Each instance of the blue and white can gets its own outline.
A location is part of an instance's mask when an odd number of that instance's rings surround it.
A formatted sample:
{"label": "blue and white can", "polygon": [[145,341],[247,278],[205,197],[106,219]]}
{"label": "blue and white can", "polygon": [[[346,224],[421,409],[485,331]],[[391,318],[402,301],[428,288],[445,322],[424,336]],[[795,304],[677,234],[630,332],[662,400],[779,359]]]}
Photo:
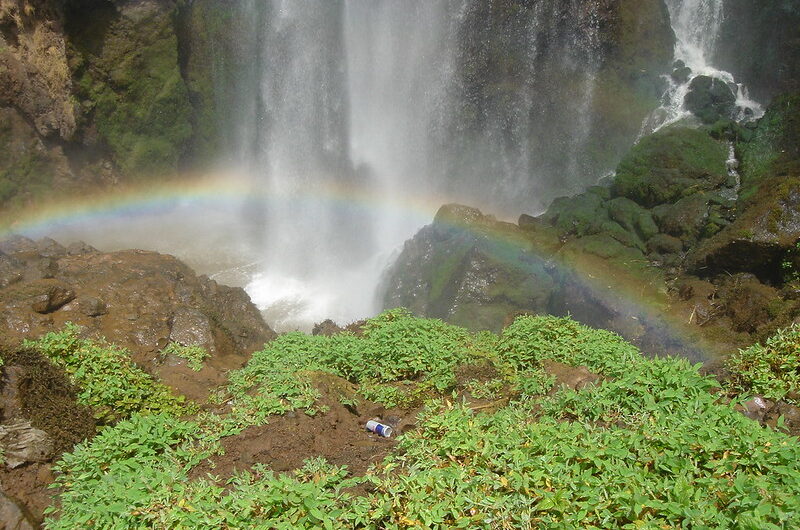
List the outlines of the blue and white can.
{"label": "blue and white can", "polygon": [[379,421],[371,420],[366,423],[366,429],[379,435],[385,437],[390,437],[393,431],[392,427],[378,422]]}

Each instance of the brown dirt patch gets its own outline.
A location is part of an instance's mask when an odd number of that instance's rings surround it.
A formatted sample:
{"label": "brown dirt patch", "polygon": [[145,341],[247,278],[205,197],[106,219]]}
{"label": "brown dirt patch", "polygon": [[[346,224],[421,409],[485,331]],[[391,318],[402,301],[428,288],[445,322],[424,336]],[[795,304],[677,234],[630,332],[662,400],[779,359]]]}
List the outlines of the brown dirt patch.
{"label": "brown dirt patch", "polygon": [[57,491],[48,488],[55,478],[51,470],[52,465],[48,463],[32,463],[13,470],[4,467],[0,473],[0,487],[3,493],[17,501],[30,515],[36,522],[42,522],[44,510],[54,502]]}
{"label": "brown dirt patch", "polygon": [[575,367],[552,360],[547,359],[543,361],[543,369],[549,374],[555,376],[556,379],[553,388],[553,392],[564,386],[575,390],[579,390],[590,384],[595,384],[603,379],[599,375],[591,372],[584,366]]}
{"label": "brown dirt patch", "polygon": [[[15,414],[11,409],[17,407],[9,403],[0,403],[3,409],[2,421],[12,419],[12,415],[19,415],[30,420],[33,426],[46,432],[54,439],[56,455],[59,455],[84,439],[92,437],[96,431],[96,424],[90,408],[78,404],[76,400],[76,390],[64,373],[39,353],[31,350],[20,350],[2,354],[6,369],[1,383],[4,394],[8,391],[7,385],[14,384],[20,410]],[[12,371],[17,374],[12,382],[5,374]]]}
{"label": "brown dirt patch", "polygon": [[[46,432],[54,441],[55,455],[52,460],[56,460],[62,453],[71,449],[75,444],[93,436],[97,430],[91,409],[77,404],[75,390],[64,373],[37,352],[28,350],[7,350],[0,352],[5,364],[0,382],[0,421],[5,422],[18,418],[29,419],[33,426]],[[53,502],[54,491],[47,487],[55,480],[49,463],[27,463],[15,469],[0,466],[0,486],[5,494],[16,499],[37,521],[42,519],[44,509]]]}
{"label": "brown dirt patch", "polygon": [[[277,473],[301,468],[305,459],[320,456],[337,466],[346,466],[353,476],[363,475],[371,464],[379,462],[394,449],[397,443],[395,436],[415,427],[416,410],[386,409],[381,405],[358,398],[357,406],[343,406],[340,399],[352,400],[355,396],[354,386],[346,380],[329,374],[314,372],[308,375],[322,396],[318,403],[328,407],[328,411],[311,417],[300,411],[294,411],[271,419],[269,424],[248,428],[239,434],[221,440],[224,454],[213,457],[197,466],[190,474],[190,478],[206,477],[209,473],[223,481],[235,472],[248,470],[255,464],[264,464]],[[395,428],[395,434],[390,438],[384,438],[365,430],[365,423],[371,419],[377,419]]]}

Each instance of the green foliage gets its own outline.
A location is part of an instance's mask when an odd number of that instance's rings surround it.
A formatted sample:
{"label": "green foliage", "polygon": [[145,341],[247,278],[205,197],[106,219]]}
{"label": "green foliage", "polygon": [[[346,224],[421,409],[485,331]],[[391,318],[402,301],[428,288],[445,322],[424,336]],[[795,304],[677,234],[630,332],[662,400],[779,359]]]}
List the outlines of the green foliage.
{"label": "green foliage", "polygon": [[205,349],[197,345],[183,345],[175,342],[171,342],[161,352],[163,356],[172,355],[188,360],[188,366],[194,371],[200,371],[203,367],[203,363],[210,355]]}
{"label": "green foliage", "polygon": [[174,396],[167,387],[156,381],[132,362],[128,352],[114,345],[79,338],[80,327],[68,322],[62,331],[49,333],[35,341],[26,341],[24,347],[36,349],[65,371],[80,390],[78,397],[79,402],[94,409],[96,418],[105,423],[110,423],[138,412],[184,414],[192,411],[193,407],[187,404],[184,396]]}
{"label": "green foliage", "polygon": [[[328,372],[363,385],[361,390],[366,396],[390,406],[421,399],[423,394],[430,391],[444,393],[455,385],[454,366],[469,361],[487,347],[485,336],[476,336],[461,328],[449,325],[439,320],[414,318],[406,309],[394,309],[383,313],[365,323],[363,338],[346,332],[329,337],[306,335],[298,332],[286,334],[267,344],[263,350],[255,353],[243,369],[231,373],[229,391],[235,398],[237,411],[252,420],[263,421],[268,415],[298,408],[313,412],[318,394],[304,372],[315,371]],[[406,382],[397,386],[389,383]]]}
{"label": "green foliage", "polygon": [[130,418],[104,430],[92,440],[76,446],[72,453],[66,454],[54,468],[59,474],[55,485],[64,489],[61,499],[60,519],[50,519],[45,526],[52,529],[83,528],[136,527],[141,516],[153,500],[153,496],[171,490],[186,481],[185,465],[190,461],[187,445],[198,433],[197,425],[190,422],[182,422],[167,414],[157,414],[146,416],[136,414]]}
{"label": "green foliage", "polygon": [[591,371],[616,377],[625,373],[634,365],[643,361],[639,351],[613,332],[589,328],[570,319],[551,316],[520,316],[503,331],[497,346],[497,353],[502,360],[511,364],[518,370],[541,367],[542,359],[548,359],[574,366],[585,366]]}
{"label": "green foliage", "polygon": [[[648,360],[614,334],[555,317],[520,317],[498,338],[487,333],[472,335],[439,322],[414,319],[404,310],[390,310],[367,323],[363,338],[346,333],[330,337],[309,337],[295,332],[280,337],[255,354],[248,366],[232,374],[230,389],[237,408],[247,396],[271,400],[273,412],[314,402],[313,382],[318,370],[337,373],[370,387],[416,392],[421,383],[397,378],[415,376],[435,390],[432,375],[467,359],[490,378],[464,386],[491,399],[509,379],[516,381],[524,397],[492,412],[478,412],[449,396],[430,399],[417,419],[418,428],[401,436],[398,450],[362,477],[349,478],[346,469],[315,458],[293,473],[277,475],[260,464],[220,485],[213,477],[188,480],[190,468],[218,449],[217,440],[244,427],[244,421],[267,421],[263,415],[239,416],[237,426],[209,412],[192,422],[180,422],[167,415],[133,416],[76,448],[59,463],[60,519],[48,519],[46,528],[245,528],[620,528],[786,528],[800,515],[800,449],[795,440],[746,418],[712,392],[717,384],[683,359]],[[553,381],[540,370],[543,358],[587,367],[604,377],[598,385],[543,396]],[[775,350],[796,349],[797,330],[792,329],[767,344]],[[414,349],[424,359],[404,368]],[[361,496],[353,496],[352,486],[368,484]],[[379,367],[365,363],[380,358]]]}
{"label": "green foliage", "polygon": [[[782,329],[768,339],[764,345],[756,344],[730,356],[726,361],[726,366],[731,373],[728,383],[731,390],[737,393],[759,394],[771,399],[787,399],[787,394],[800,392],[800,336],[800,326],[793,324],[788,328]],[[797,400],[788,399],[796,404]]]}

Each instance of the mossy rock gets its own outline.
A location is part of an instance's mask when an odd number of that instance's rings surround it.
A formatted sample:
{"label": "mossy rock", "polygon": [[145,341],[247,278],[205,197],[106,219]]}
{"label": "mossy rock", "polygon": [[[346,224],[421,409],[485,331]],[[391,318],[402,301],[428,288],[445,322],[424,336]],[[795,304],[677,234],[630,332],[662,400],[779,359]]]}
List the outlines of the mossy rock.
{"label": "mossy rock", "polygon": [[681,199],[667,209],[660,219],[660,225],[661,231],[685,241],[690,242],[696,241],[700,236],[709,214],[708,200],[705,194],[698,193]]}
{"label": "mossy rock", "polygon": [[650,208],[660,204],[677,202],[680,198],[697,192],[717,188],[727,180],[726,161],[728,157],[728,147],[723,143],[715,140],[702,130],[677,127],[672,127],[649,136],[644,137],[628,154],[619,165],[613,187],[613,193],[617,196],[626,197],[645,207]]}
{"label": "mossy rock", "polygon": [[648,252],[663,255],[678,254],[682,252],[684,247],[683,242],[677,238],[663,233],[659,233],[652,237],[647,243]]}
{"label": "mossy rock", "polygon": [[192,135],[191,110],[188,91],[181,74],[178,58],[178,41],[175,31],[174,6],[160,3],[126,3],[115,6],[106,5],[102,19],[95,23],[85,24],[86,12],[77,7],[67,10],[67,31],[70,36],[70,59],[77,93],[103,144],[109,149],[117,166],[128,175],[149,175],[176,170]]}
{"label": "mossy rock", "polygon": [[554,200],[542,218],[563,234],[574,234],[580,236],[592,234],[602,231],[602,225],[609,220],[604,197],[594,192],[587,192],[571,197],[561,197]]}
{"label": "mossy rock", "polygon": [[769,105],[764,116],[759,120],[751,141],[739,143],[737,150],[741,161],[740,168],[742,179],[742,199],[746,201],[753,196],[762,181],[774,175],[800,175],[800,92],[779,96]]}
{"label": "mossy rock", "polygon": [[711,276],[723,272],[751,272],[764,281],[780,282],[782,277],[780,261],[800,238],[800,176],[790,177],[774,177],[762,183],[757,192],[748,202],[748,208],[732,223],[694,249],[688,261],[689,271],[702,276]]}
{"label": "mossy rock", "polygon": [[685,107],[696,116],[705,124],[712,124],[722,120],[731,118],[735,109],[736,96],[724,81],[710,76],[701,75],[694,78],[690,83],[689,90],[685,97],[684,102]]}
{"label": "mossy rock", "polygon": [[618,223],[628,231],[636,233],[641,239],[646,241],[658,232],[658,228],[650,212],[643,208],[633,201],[624,197],[618,197],[609,201],[607,205],[609,217]]}

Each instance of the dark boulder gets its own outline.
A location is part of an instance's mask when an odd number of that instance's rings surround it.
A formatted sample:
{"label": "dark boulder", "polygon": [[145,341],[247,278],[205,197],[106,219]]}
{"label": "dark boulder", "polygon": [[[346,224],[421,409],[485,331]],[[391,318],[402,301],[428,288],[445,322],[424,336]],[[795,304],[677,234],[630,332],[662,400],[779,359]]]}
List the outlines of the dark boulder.
{"label": "dark boulder", "polygon": [[732,119],[735,108],[736,96],[726,82],[714,77],[702,75],[694,78],[690,83],[689,90],[685,97],[684,106],[704,123],[711,124],[723,119]]}

